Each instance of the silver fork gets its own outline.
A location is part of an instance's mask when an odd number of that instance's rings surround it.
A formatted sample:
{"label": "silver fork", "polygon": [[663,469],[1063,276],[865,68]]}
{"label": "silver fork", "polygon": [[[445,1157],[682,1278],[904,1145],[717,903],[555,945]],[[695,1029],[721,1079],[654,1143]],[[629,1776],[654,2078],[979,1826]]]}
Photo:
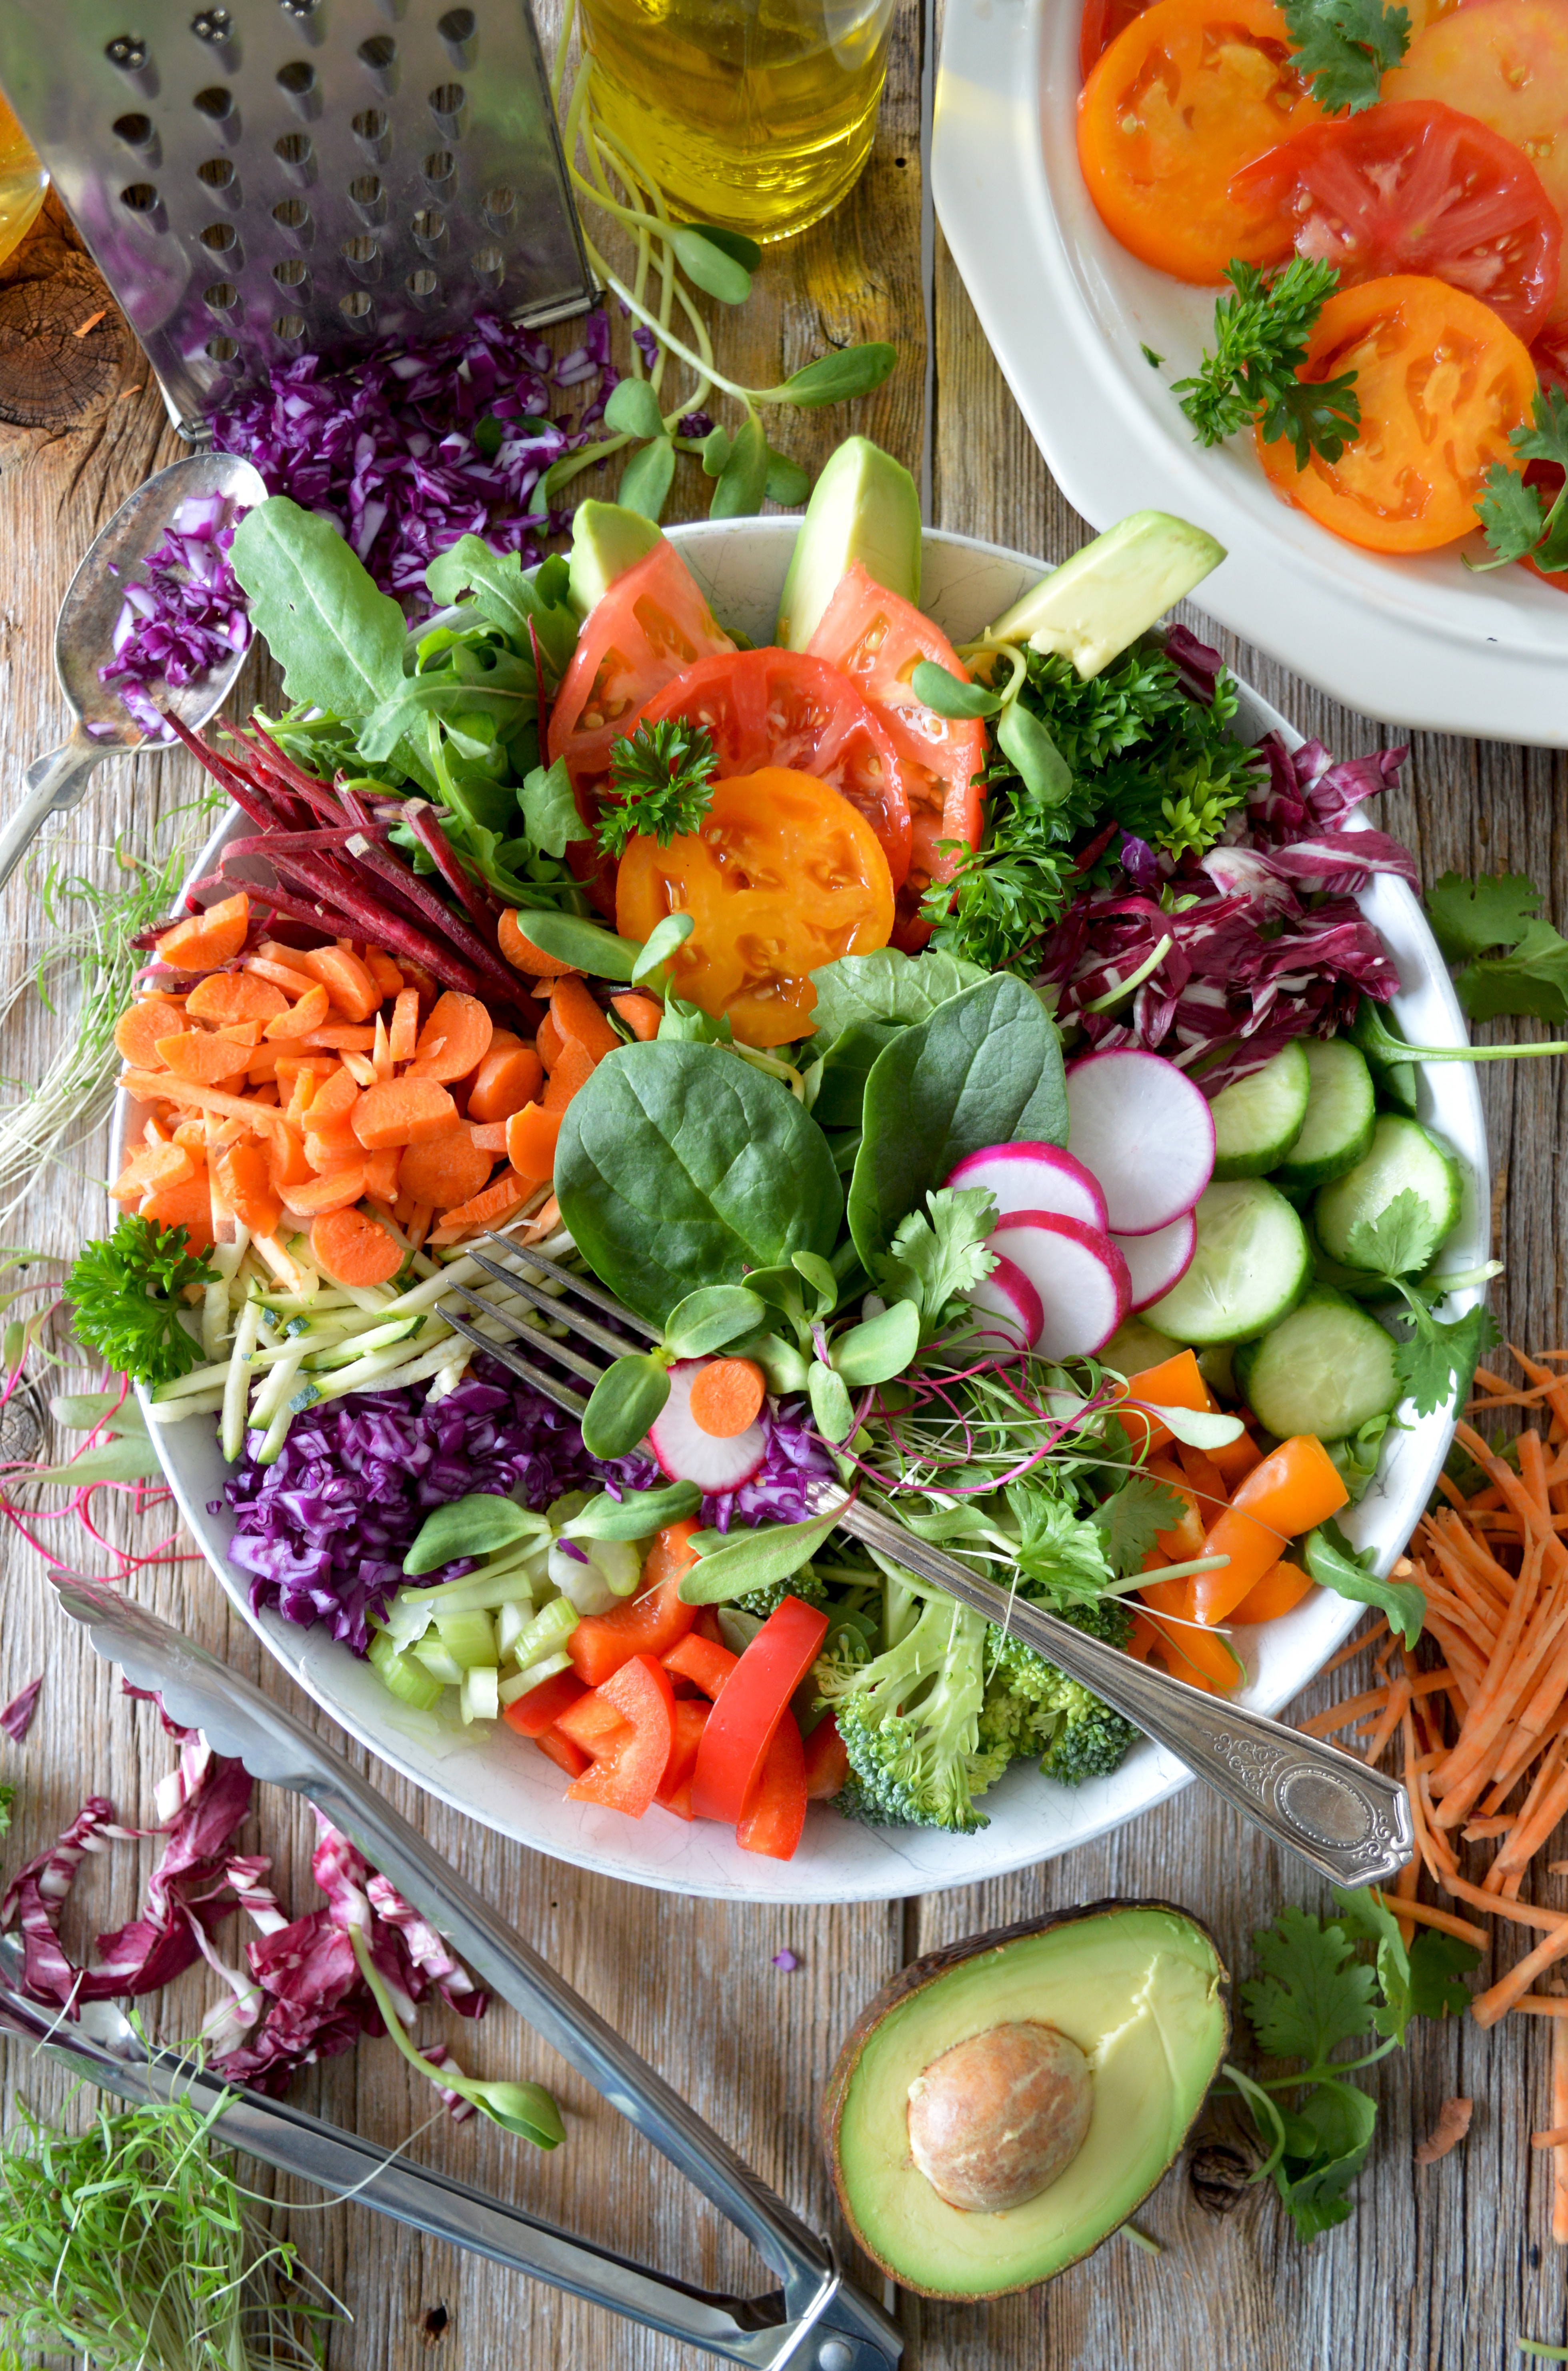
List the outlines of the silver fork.
{"label": "silver fork", "polygon": [[[1341,1750],[1238,1705],[1219,1702],[1079,1631],[1036,1603],[1007,1592],[832,1482],[814,1485],[814,1512],[837,1511],[839,1528],[1019,1637],[1123,1715],[1242,1814],[1335,1883],[1379,1884],[1409,1861],[1413,1839],[1408,1799],[1401,1784]],[[456,1331],[579,1420],[587,1399],[559,1371],[592,1390],[605,1370],[585,1345],[615,1358],[660,1334],[592,1281],[505,1235],[488,1235],[507,1263],[467,1243],[464,1255],[503,1290],[499,1301],[466,1284],[455,1286],[481,1314],[476,1320],[443,1301],[437,1312]],[[542,1331],[542,1324],[567,1328],[575,1340]]]}

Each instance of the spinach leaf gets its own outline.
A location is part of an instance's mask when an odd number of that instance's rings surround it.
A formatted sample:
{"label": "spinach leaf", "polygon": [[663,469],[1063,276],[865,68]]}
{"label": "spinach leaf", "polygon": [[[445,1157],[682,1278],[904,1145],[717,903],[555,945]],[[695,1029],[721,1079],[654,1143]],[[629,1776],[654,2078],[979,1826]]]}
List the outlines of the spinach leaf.
{"label": "spinach leaf", "polygon": [[558,680],[572,656],[577,634],[577,619],[565,596],[564,588],[540,570],[535,579],[525,576],[518,553],[497,553],[475,535],[464,535],[429,564],[424,578],[433,599],[443,607],[455,605],[464,592],[472,592],[477,613],[505,634],[519,654],[530,653],[529,621],[533,623],[542,654]]}
{"label": "spinach leaf", "polygon": [[568,1105],[557,1149],[555,1182],[563,1220],[599,1279],[640,1314],[661,1325],[681,1300],[706,1285],[745,1283],[747,1268],[784,1264],[796,1250],[827,1254],[834,1246],[842,1209],[842,1190],[822,1134],[785,1086],[721,1048],[663,1039],[623,1047],[605,1058]]}
{"label": "spinach leaf", "polygon": [[877,1058],[866,1082],[860,1147],[848,1196],[849,1227],[857,1251],[869,1270],[889,1252],[900,1220],[945,1183],[958,1160],[987,1146],[1024,1138],[1064,1145],[1068,1130],[1064,1080],[1058,1034],[1034,992],[1011,975],[997,975],[939,1005],[929,1018],[904,1030]]}
{"label": "spinach leaf", "polygon": [[402,688],[408,629],[397,602],[379,592],[350,546],[332,526],[285,497],[274,495],[249,511],[236,530],[230,557],[235,573],[250,599],[252,620],[283,670],[289,700],[349,720],[365,717]]}
{"label": "spinach leaf", "polygon": [[864,956],[845,956],[817,969],[811,976],[818,995],[813,1015],[819,1044],[826,1047],[860,1022],[910,1024],[925,1019],[940,1005],[990,976],[981,966],[933,950],[915,959],[889,946]]}
{"label": "spinach leaf", "polygon": [[900,1032],[897,1023],[862,1022],[851,1025],[829,1047],[820,1062],[816,1096],[811,1105],[812,1115],[822,1128],[860,1128],[865,1081],[878,1055]]}

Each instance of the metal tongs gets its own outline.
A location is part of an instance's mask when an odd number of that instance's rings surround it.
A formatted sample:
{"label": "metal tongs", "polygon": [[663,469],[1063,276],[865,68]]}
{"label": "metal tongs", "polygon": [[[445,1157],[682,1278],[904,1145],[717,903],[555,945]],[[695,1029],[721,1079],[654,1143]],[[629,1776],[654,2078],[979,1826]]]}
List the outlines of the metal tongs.
{"label": "metal tongs", "polygon": [[779,2278],[780,2287],[750,2300],[701,2290],[621,2257],[441,2174],[397,2158],[340,2129],[145,2045],[118,2012],[95,2005],[72,2027],[19,1992],[16,1952],[0,1942],[0,2025],[33,2041],[97,2086],[145,2104],[188,2090],[199,2106],[226,2099],[216,2126],[225,2143],[405,2223],[589,2300],[637,2323],[756,2371],[884,2371],[900,2356],[902,2337],[880,2307],[842,2277],[830,2242],[811,2232],[628,2044],[332,1750],[206,1651],[106,1585],[68,1576],[55,1583],[64,1610],[87,1626],[96,1652],[159,1696],[170,1719],[203,1731],[216,1752],[238,1758],[256,1779],[290,1788],[318,1806],[441,1932],[487,1986],[509,2004],[748,2238]]}

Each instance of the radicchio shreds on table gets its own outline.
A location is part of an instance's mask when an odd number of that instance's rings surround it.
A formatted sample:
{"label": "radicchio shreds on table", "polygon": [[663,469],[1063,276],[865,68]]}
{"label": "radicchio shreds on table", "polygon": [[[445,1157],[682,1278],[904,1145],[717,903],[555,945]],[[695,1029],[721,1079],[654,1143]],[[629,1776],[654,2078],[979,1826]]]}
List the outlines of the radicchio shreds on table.
{"label": "radicchio shreds on table", "polygon": [[[224,1490],[238,1524],[226,1552],[230,1564],[251,1575],[252,1605],[305,1626],[320,1622],[358,1654],[367,1651],[370,1620],[380,1617],[403,1579],[402,1559],[430,1510],[469,1494],[507,1496],[539,1510],[574,1488],[646,1486],[658,1478],[652,1460],[636,1456],[605,1464],[587,1455],[575,1420],[482,1358],[454,1392],[434,1402],[415,1386],[351,1395],[300,1414],[273,1465],[257,1464],[255,1433]],[[429,1579],[456,1579],[472,1566],[459,1559]]]}

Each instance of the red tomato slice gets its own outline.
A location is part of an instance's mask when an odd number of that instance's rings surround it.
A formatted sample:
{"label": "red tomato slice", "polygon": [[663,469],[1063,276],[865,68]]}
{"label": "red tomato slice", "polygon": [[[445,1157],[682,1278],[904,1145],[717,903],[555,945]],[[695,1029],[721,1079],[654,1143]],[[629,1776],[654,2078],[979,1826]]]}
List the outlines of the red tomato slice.
{"label": "red tomato slice", "polygon": [[940,629],[911,604],[877,585],[857,561],[845,572],[807,647],[848,673],[885,723],[892,738],[911,813],[912,836],[907,877],[894,876],[900,897],[892,944],[913,953],[930,937],[930,925],[920,920],[919,908],[930,881],[949,878],[960,859],[960,848],[941,846],[945,841],[977,847],[983,826],[983,789],[976,779],[985,767],[985,730],[981,723],[943,719],[918,700],[910,686],[914,668],[923,660],[935,661],[966,682],[970,677]]}
{"label": "red tomato slice", "polygon": [[1485,301],[1527,342],[1553,302],[1558,283],[1562,235],[1556,210],[1524,152],[1472,117],[1434,100],[1411,100],[1381,105],[1349,118],[1313,124],[1236,175],[1232,192],[1246,208],[1266,202],[1280,207],[1294,226],[1296,253],[1337,266],[1342,287],[1401,272],[1434,277]]}
{"label": "red tomato slice", "polygon": [[[1525,153],[1560,219],[1568,218],[1568,0],[1484,0],[1484,5],[1462,6],[1431,25],[1412,40],[1401,64],[1384,77],[1384,101],[1435,100],[1479,120]],[[1568,319],[1568,272],[1561,269],[1551,318]]]}
{"label": "red tomato slice", "polygon": [[823,659],[771,647],[703,659],[669,682],[642,710],[642,719],[659,722],[676,714],[706,727],[719,759],[719,778],[742,777],[774,767],[811,776],[840,792],[864,816],[883,850],[895,890],[903,882],[911,862],[911,813],[890,731],[844,672]]}

